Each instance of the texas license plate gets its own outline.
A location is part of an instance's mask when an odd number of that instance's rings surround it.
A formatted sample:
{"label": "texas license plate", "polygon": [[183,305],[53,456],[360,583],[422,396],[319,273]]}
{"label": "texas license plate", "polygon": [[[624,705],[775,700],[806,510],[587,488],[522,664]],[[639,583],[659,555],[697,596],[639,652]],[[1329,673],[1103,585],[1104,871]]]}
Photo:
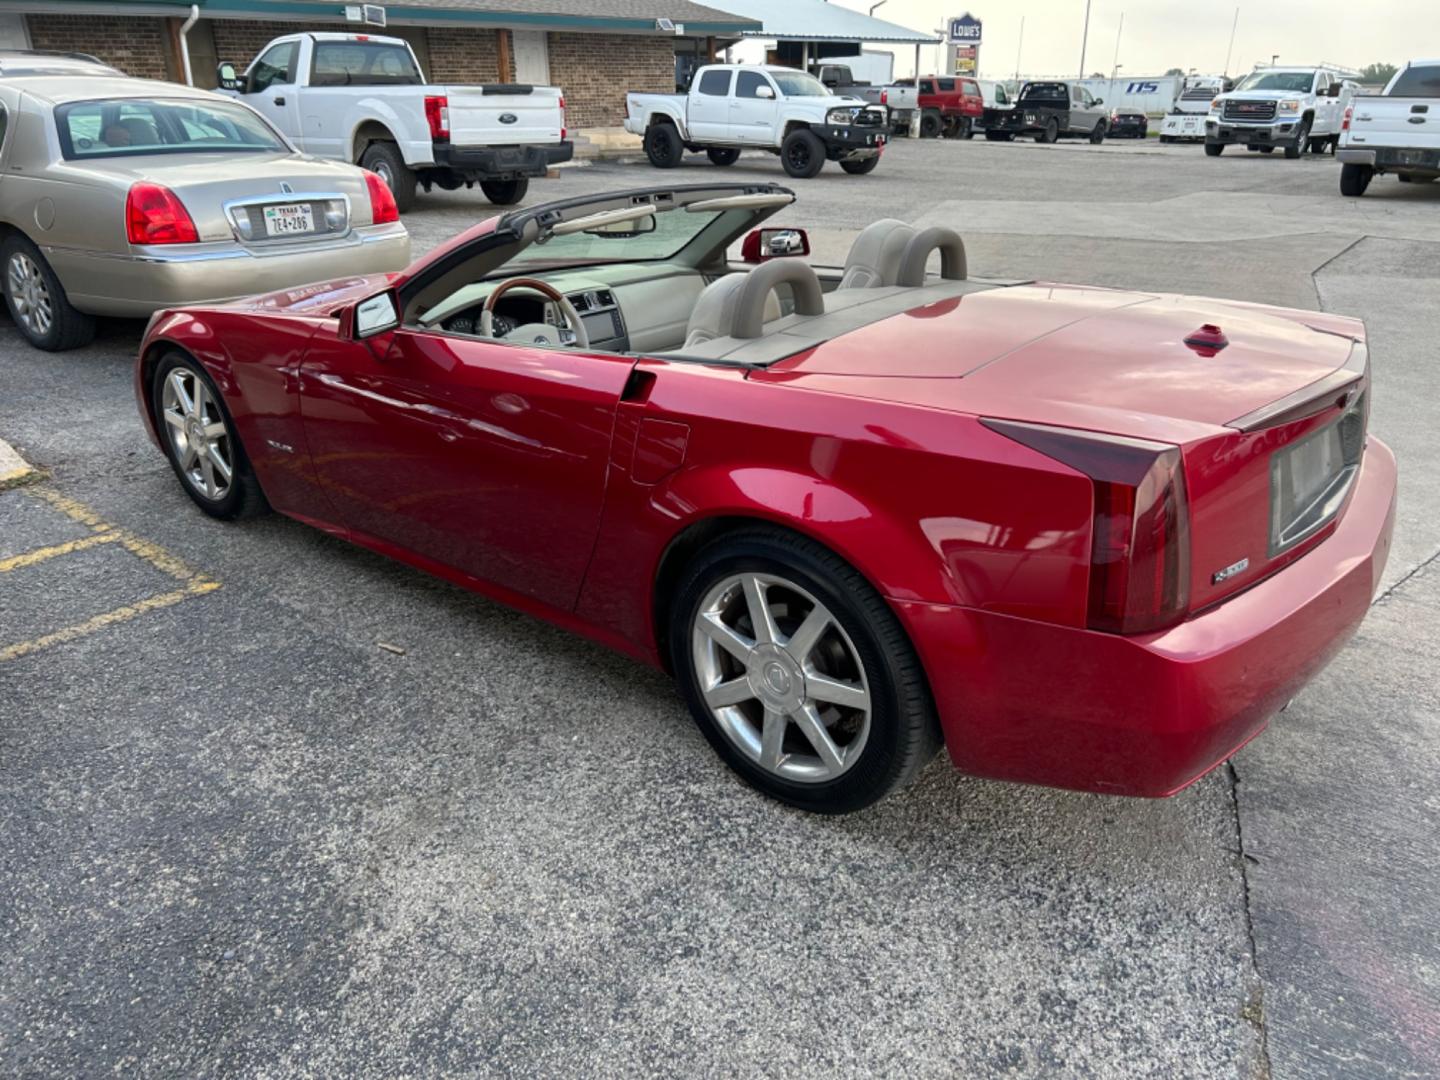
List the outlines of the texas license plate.
{"label": "texas license plate", "polygon": [[279,204],[265,207],[264,213],[267,236],[280,236],[314,232],[313,216],[310,206],[305,204]]}

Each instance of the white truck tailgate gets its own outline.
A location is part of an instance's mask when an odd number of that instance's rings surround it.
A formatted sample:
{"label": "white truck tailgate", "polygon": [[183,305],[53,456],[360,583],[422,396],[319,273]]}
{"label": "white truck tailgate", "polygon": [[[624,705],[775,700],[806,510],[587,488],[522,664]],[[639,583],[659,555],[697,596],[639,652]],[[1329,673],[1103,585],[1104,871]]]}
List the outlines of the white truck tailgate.
{"label": "white truck tailgate", "polygon": [[1400,146],[1419,149],[1440,149],[1440,99],[1374,98],[1357,97],[1354,101],[1349,144],[1356,146]]}
{"label": "white truck tailgate", "polygon": [[451,141],[455,146],[559,143],[564,124],[560,91],[549,87],[508,87],[452,86],[446,88]]}

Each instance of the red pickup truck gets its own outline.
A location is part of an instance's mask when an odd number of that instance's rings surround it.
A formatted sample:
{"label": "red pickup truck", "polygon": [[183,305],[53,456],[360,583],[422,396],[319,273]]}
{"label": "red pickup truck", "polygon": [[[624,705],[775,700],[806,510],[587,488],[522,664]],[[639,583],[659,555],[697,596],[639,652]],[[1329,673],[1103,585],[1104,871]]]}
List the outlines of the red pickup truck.
{"label": "red pickup truck", "polygon": [[[921,76],[918,80],[921,137],[930,138],[938,136],[972,138],[976,122],[982,117],[985,108],[981,88],[974,79],[966,77],[936,76]],[[914,83],[916,80],[900,80],[901,83]]]}

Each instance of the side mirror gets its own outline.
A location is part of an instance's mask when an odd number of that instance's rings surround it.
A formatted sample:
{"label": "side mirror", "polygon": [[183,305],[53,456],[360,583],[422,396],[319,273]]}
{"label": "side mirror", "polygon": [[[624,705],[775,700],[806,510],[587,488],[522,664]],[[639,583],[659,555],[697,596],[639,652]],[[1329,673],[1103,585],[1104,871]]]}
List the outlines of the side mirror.
{"label": "side mirror", "polygon": [[1104,104],[1104,100],[1100,98],[1095,98],[1093,104],[1096,106],[1100,106]]}
{"label": "side mirror", "polygon": [[805,230],[793,228],[762,228],[751,231],[746,237],[742,245],[742,260],[747,263],[757,264],[772,258],[783,257],[808,256],[811,250]]}
{"label": "side mirror", "polygon": [[238,75],[232,62],[221,62],[216,69],[217,84],[221,89],[244,92],[246,80]]}
{"label": "side mirror", "polygon": [[776,97],[774,91],[769,85],[761,85],[755,89],[755,96],[761,99],[772,100]]}
{"label": "side mirror", "polygon": [[390,290],[358,302],[350,310],[349,324],[344,335],[354,340],[364,340],[399,326],[399,315],[395,294]]}

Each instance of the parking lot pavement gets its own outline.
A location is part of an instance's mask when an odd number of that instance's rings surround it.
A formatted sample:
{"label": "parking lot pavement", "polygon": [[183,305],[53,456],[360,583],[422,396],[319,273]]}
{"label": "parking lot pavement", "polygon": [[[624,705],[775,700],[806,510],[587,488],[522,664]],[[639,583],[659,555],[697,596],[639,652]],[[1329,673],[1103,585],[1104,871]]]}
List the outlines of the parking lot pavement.
{"label": "parking lot pavement", "polygon": [[[1432,916],[1437,885],[1436,551],[1440,551],[1430,368],[1439,295],[1430,225],[1440,188],[1371,196],[1389,232],[1290,227],[1336,191],[1334,162],[1202,156],[1196,148],[897,144],[870,178],[822,174],[783,220],[808,227],[824,256],[878,215],[948,221],[968,236],[972,272],[1202,291],[1366,315],[1376,367],[1373,428],[1398,448],[1403,495],[1386,596],[1349,649],[1229,768],[1168,802],[1120,800],[966,780],[938,760],[913,787],[861,816],[819,820],[770,804],[737,782],[706,748],[665,679],[551,628],[276,516],[228,527],[199,515],[140,431],[128,381],[138,326],[109,324],[93,347],[56,357],[29,351],[0,323],[0,432],[51,478],[0,494],[0,649],[90,627],[0,660],[0,1070],[9,1075],[140,1074],[377,1075],[404,1073],[1158,1076],[1422,1076],[1440,1071],[1440,949]],[[659,183],[784,177],[771,159],[724,169],[596,165],[531,188],[535,199]],[[460,193],[423,198],[408,222],[422,251],[486,212]],[[1158,239],[1103,227],[1111,213],[1161,219],[1170,202],[1189,224]],[[1229,222],[1224,239],[1204,236],[1207,205]],[[215,585],[153,609],[145,599]],[[1256,240],[1235,238],[1252,214]]]}

